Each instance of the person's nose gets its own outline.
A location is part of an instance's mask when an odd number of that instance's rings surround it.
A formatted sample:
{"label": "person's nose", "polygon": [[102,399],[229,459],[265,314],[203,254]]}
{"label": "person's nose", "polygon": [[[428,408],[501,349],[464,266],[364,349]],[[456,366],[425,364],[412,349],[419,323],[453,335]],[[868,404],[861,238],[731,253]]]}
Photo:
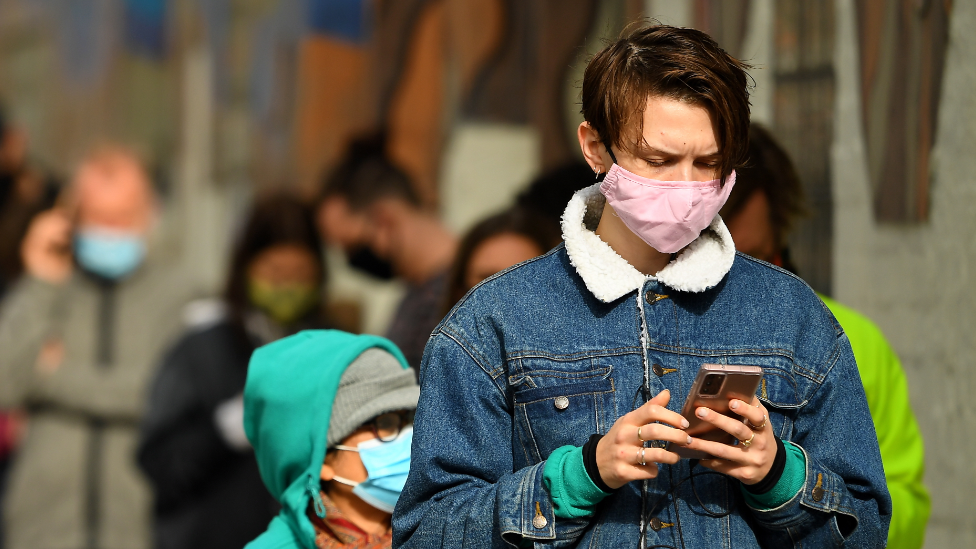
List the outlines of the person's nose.
{"label": "person's nose", "polygon": [[694,162],[691,160],[683,160],[677,164],[675,173],[674,174],[674,180],[679,181],[694,181],[695,177]]}

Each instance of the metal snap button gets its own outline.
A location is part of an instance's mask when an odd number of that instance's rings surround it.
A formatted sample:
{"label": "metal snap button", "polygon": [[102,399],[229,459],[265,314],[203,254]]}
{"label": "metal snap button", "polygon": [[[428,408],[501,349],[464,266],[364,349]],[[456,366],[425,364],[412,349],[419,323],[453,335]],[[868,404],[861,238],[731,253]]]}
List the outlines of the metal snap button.
{"label": "metal snap button", "polygon": [[652,304],[669,297],[668,295],[658,294],[652,291],[648,291],[645,295],[645,300],[650,304]]}
{"label": "metal snap button", "polygon": [[569,399],[564,396],[560,396],[554,399],[554,405],[556,409],[561,410],[565,410],[569,405]]}
{"label": "metal snap button", "polygon": [[812,497],[815,502],[820,502],[823,498],[825,494],[823,487],[823,474],[818,472],[817,480],[815,486],[812,491]]}
{"label": "metal snap button", "polygon": [[532,521],[532,524],[535,528],[540,529],[547,527],[548,522],[541,510],[541,506],[539,502],[535,502],[535,516]]}
{"label": "metal snap button", "polygon": [[649,521],[649,525],[651,529],[655,531],[659,531],[662,529],[663,525],[662,521],[659,518],[655,517]]}
{"label": "metal snap button", "polygon": [[664,369],[661,365],[657,364],[653,364],[652,369],[653,373],[659,377],[661,377],[665,374]]}

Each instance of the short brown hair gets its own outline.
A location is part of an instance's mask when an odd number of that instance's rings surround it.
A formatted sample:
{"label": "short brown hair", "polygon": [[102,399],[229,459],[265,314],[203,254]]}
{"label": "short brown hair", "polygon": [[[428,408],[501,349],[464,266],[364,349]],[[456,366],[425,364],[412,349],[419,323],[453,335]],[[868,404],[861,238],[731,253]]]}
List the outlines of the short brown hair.
{"label": "short brown hair", "polygon": [[[723,51],[714,40],[699,30],[663,25],[641,27],[625,35],[595,55],[585,69],[581,96],[583,117],[606,144],[630,150],[631,146],[638,146],[643,130],[643,114],[648,97],[661,96],[698,104],[709,110],[715,119],[720,143],[722,180],[745,162],[747,153],[750,112],[746,70],[752,67]],[[625,128],[636,115],[640,129],[632,144],[624,142],[628,136]]]}

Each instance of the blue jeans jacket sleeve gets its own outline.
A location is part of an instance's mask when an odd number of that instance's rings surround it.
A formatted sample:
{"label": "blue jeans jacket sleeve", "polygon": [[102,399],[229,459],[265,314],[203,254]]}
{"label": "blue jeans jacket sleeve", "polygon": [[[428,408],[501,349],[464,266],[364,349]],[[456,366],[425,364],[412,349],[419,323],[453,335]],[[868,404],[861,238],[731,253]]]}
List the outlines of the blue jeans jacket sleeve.
{"label": "blue jeans jacket sleeve", "polygon": [[443,329],[434,334],[428,343],[421,371],[421,395],[416,418],[410,473],[393,518],[394,546],[403,548],[518,547],[524,541],[573,540],[581,533],[585,523],[555,519],[550,497],[542,485],[545,461],[513,471],[513,445],[512,412],[506,392],[502,365],[490,361],[465,341],[463,335]]}
{"label": "blue jeans jacket sleeve", "polygon": [[[779,507],[765,511],[750,509],[761,528],[756,535],[766,546],[777,547],[829,547],[884,547],[891,515],[891,501],[886,485],[873,426],[855,364],[846,335],[840,334],[821,385],[815,384],[807,404],[796,418],[790,439],[804,450],[807,465],[804,486],[794,498]],[[826,422],[822,418],[836,418]]]}

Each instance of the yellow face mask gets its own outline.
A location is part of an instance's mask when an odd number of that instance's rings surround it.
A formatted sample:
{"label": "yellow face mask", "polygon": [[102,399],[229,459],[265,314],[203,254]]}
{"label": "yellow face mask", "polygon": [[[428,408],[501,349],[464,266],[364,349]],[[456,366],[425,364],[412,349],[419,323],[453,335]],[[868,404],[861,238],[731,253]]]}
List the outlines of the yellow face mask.
{"label": "yellow face mask", "polygon": [[251,279],[248,284],[248,293],[251,303],[266,313],[275,321],[283,325],[289,325],[296,321],[311,310],[318,304],[319,292],[317,286],[304,284],[274,284],[259,280]]}

